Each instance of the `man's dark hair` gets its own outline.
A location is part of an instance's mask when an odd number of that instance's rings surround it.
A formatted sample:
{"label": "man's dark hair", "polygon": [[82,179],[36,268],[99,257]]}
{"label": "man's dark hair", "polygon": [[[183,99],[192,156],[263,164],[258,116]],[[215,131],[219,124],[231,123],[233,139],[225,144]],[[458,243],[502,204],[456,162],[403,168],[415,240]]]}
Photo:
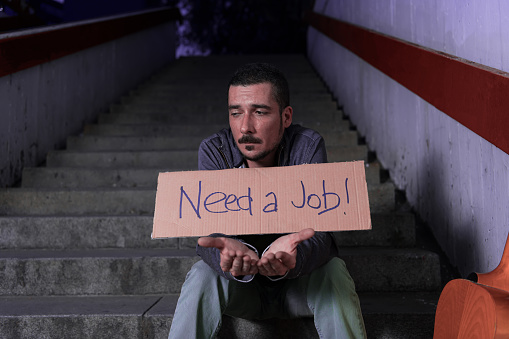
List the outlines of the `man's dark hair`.
{"label": "man's dark hair", "polygon": [[273,65],[265,63],[250,63],[238,68],[230,81],[228,88],[232,86],[246,86],[264,83],[270,83],[272,86],[272,93],[279,106],[280,113],[282,113],[283,109],[290,105],[289,90],[288,83],[283,73]]}

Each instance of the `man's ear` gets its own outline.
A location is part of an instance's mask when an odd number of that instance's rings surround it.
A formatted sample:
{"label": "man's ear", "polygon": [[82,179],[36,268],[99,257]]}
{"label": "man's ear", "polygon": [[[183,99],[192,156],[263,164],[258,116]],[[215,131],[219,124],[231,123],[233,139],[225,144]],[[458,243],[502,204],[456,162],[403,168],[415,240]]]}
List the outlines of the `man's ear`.
{"label": "man's ear", "polygon": [[288,106],[283,110],[282,115],[282,121],[284,128],[288,128],[291,124],[292,122],[293,112],[293,108],[290,106]]}

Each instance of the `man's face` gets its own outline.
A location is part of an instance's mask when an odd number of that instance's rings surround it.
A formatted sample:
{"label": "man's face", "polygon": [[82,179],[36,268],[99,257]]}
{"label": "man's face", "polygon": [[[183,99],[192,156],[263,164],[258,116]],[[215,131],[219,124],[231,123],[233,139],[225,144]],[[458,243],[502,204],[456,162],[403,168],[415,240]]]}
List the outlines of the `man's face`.
{"label": "man's face", "polygon": [[292,119],[292,108],[288,105],[280,115],[279,106],[272,94],[272,87],[270,83],[262,83],[248,86],[231,86],[229,90],[228,101],[230,127],[238,147],[244,156],[249,167],[261,167],[274,166],[275,162],[275,156],[285,128],[290,126]]}

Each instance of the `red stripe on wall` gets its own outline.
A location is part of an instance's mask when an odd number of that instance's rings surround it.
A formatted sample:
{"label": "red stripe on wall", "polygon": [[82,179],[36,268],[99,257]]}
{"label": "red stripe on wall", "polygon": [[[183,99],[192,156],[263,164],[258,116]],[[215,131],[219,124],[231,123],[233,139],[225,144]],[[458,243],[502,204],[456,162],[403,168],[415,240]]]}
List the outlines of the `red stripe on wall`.
{"label": "red stripe on wall", "polygon": [[87,48],[95,46],[166,22],[180,19],[180,10],[171,8],[137,14],[103,21],[90,23],[17,37],[8,38],[0,40],[0,77],[60,58]]}
{"label": "red stripe on wall", "polygon": [[410,43],[316,13],[309,13],[308,18],[310,25],[364,60],[463,125],[509,154],[509,74],[505,72],[461,59],[450,55]]}

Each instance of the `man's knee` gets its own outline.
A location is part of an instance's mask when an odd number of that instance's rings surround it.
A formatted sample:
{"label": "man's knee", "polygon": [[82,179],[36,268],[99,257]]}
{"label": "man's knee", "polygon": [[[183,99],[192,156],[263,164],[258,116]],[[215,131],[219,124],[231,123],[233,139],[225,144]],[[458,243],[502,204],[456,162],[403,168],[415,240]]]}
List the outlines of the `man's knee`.
{"label": "man's knee", "polygon": [[188,283],[192,284],[194,288],[196,288],[201,285],[205,288],[208,286],[214,285],[221,284],[222,278],[217,275],[217,273],[212,270],[204,261],[200,260],[192,266],[186,277],[185,284]]}
{"label": "man's knee", "polygon": [[200,260],[193,265],[187,275],[188,276],[192,275],[195,276],[201,276],[208,277],[214,275],[218,275],[202,260]]}
{"label": "man's knee", "polygon": [[321,285],[328,284],[339,286],[342,288],[349,287],[355,290],[354,283],[349,273],[343,260],[339,258],[335,257],[330,260],[330,261],[313,272],[311,278],[315,284],[320,283]]}
{"label": "man's knee", "polygon": [[339,258],[335,257],[330,260],[330,261],[319,268],[319,269],[315,270],[315,272],[320,272],[320,274],[325,274],[333,276],[336,275],[341,274],[348,273],[346,266],[343,260]]}

